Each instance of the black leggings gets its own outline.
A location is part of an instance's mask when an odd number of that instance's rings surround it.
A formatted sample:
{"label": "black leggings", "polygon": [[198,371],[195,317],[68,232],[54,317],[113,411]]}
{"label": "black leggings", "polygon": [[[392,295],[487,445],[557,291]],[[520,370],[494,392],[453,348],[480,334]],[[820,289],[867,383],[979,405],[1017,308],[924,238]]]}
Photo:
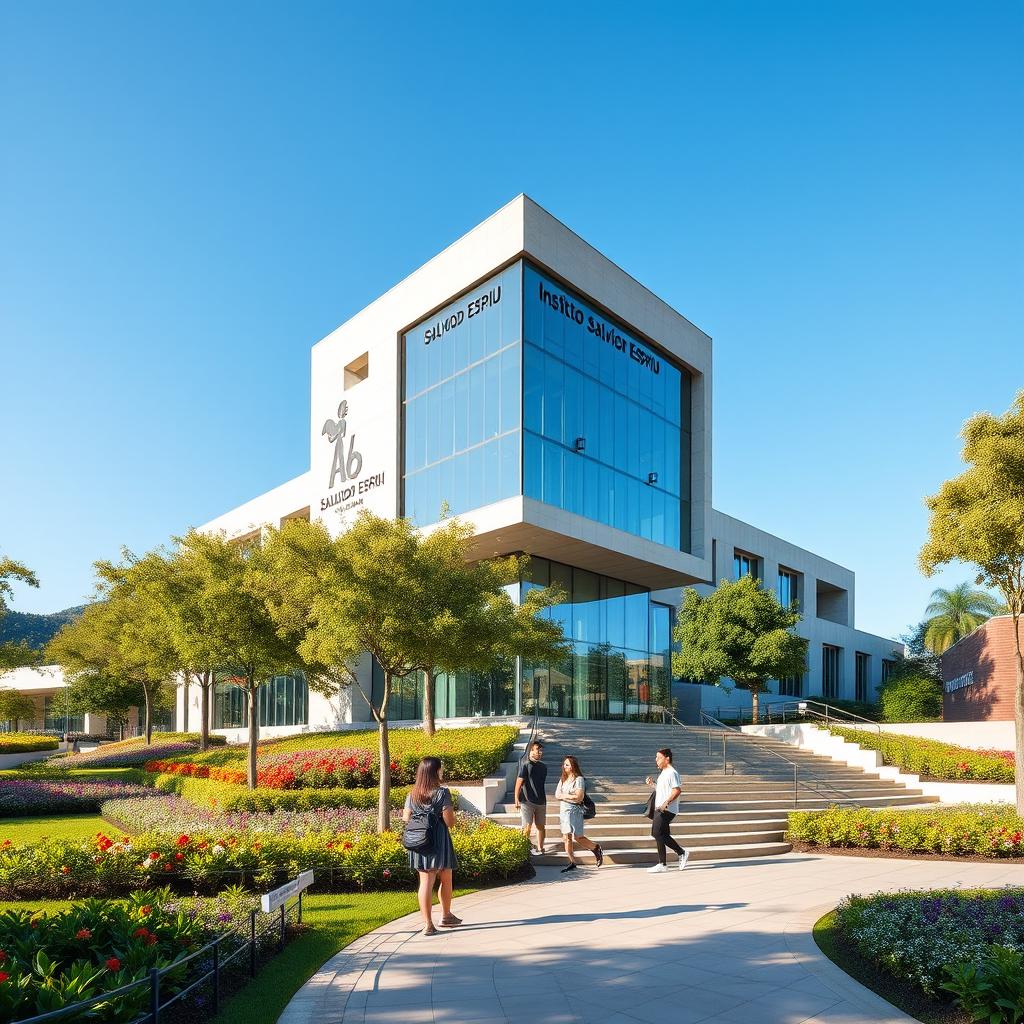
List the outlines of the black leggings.
{"label": "black leggings", "polygon": [[666,864],[666,848],[670,848],[679,855],[683,855],[683,849],[670,834],[669,828],[671,821],[676,817],[674,813],[655,810],[652,822],[651,834],[657,843],[658,857],[661,864]]}

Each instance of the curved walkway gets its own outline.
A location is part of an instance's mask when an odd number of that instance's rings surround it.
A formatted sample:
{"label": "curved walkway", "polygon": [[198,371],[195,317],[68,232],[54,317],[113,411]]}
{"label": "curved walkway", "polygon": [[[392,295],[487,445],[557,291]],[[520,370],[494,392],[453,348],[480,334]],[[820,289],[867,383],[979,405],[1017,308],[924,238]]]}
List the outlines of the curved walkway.
{"label": "curved walkway", "polygon": [[1024,885],[1024,866],[790,854],[771,858],[703,863],[657,876],[633,867],[585,868],[566,877],[547,867],[528,883],[480,892],[458,900],[454,909],[466,922],[461,928],[430,938],[420,936],[418,915],[401,918],[365,936],[333,957],[292,999],[278,1024],[638,1024],[801,1024],[894,1024],[913,1020],[848,977],[818,952],[810,932],[815,921],[847,894],[924,887]]}

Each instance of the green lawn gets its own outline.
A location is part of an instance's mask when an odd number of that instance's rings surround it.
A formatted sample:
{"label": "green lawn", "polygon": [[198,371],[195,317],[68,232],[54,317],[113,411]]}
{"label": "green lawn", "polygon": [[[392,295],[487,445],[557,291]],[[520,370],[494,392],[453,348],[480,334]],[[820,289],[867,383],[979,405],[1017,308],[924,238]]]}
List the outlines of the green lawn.
{"label": "green lawn", "polygon": [[120,834],[120,830],[116,829],[97,814],[82,815],[25,817],[0,819],[0,842],[9,839],[15,844],[36,842],[44,838],[91,839],[100,831]]}
{"label": "green lawn", "polygon": [[134,782],[146,784],[152,781],[152,776],[139,768],[124,767],[116,768],[68,769],[48,773],[42,769],[28,771],[17,768],[13,769],[0,770],[0,777],[23,778],[37,781],[51,779],[59,781],[71,779],[77,781]]}

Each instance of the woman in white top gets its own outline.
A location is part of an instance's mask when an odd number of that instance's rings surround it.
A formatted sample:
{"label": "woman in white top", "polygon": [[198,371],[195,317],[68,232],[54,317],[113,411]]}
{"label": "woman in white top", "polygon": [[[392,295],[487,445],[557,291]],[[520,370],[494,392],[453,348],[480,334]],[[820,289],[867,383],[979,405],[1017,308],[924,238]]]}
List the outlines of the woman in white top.
{"label": "woman in white top", "polygon": [[574,844],[593,852],[598,866],[603,864],[603,852],[601,846],[588,839],[584,834],[583,802],[586,791],[585,781],[576,757],[568,756],[563,761],[562,773],[555,792],[555,798],[560,801],[559,810],[560,827],[569,864],[562,869],[562,873],[570,872],[577,868],[574,856]]}
{"label": "woman in white top", "polygon": [[681,793],[681,782],[680,777],[672,762],[672,752],[670,748],[663,748],[656,753],[656,764],[660,771],[656,781],[649,775],[646,780],[647,785],[655,784],[655,789],[651,833],[657,844],[658,856],[658,863],[647,870],[651,873],[666,872],[666,847],[673,849],[679,856],[678,866],[680,870],[685,868],[689,855],[688,851],[681,847],[670,834],[669,826],[679,809],[679,797]]}

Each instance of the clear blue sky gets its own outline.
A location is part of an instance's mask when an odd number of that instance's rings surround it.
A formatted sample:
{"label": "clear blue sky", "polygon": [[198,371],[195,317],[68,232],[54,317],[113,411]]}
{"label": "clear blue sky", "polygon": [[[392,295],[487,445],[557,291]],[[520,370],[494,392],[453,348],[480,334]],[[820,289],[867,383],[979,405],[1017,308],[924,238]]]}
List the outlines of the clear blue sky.
{"label": "clear blue sky", "polygon": [[82,601],[90,592],[92,559],[115,556],[121,543],[141,551],[306,469],[309,349],[314,342],[517,193],[525,191],[714,337],[714,499],[717,507],[856,569],[858,625],[891,636],[920,616],[933,583],[920,577],[914,561],[927,524],[921,498],[959,468],[958,428],[974,410],[1004,411],[1024,381],[1022,333],[1022,142],[1024,10],[1020,3],[806,3],[424,5],[9,3],[0,6],[0,389],[0,550],[36,568],[44,586],[15,595],[20,610],[49,611]]}

